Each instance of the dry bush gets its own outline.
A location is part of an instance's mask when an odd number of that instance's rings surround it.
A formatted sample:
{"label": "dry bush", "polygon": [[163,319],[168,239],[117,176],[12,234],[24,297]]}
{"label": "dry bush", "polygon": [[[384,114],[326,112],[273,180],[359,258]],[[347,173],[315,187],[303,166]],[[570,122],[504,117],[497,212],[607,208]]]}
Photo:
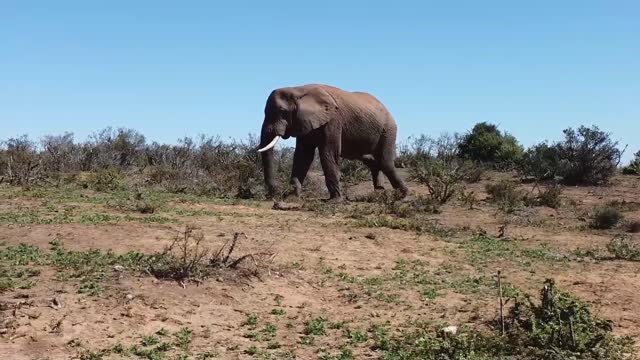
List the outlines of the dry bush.
{"label": "dry bush", "polygon": [[498,205],[501,210],[507,213],[511,213],[523,204],[525,197],[524,193],[518,189],[518,184],[504,180],[493,184],[488,184],[484,187],[490,197],[490,201]]}
{"label": "dry bush", "polygon": [[378,214],[390,214],[404,218],[408,218],[426,214],[435,214],[439,213],[440,203],[429,197],[424,197],[416,195],[410,200],[403,199],[403,195],[400,191],[394,190],[389,191],[376,191],[361,197],[356,198],[355,201],[360,202],[366,202],[372,204],[381,205],[378,207],[356,207],[351,209],[351,217],[358,217],[363,215]]}
{"label": "dry bush", "polygon": [[[244,233],[235,233],[233,238],[227,242],[215,252],[211,252],[204,244],[204,234],[200,228],[192,225],[187,225],[183,230],[178,232],[170,245],[161,252],[150,256],[146,260],[146,271],[156,277],[162,279],[170,279],[178,281],[184,284],[187,280],[201,281],[215,274],[221,274],[221,270],[241,270],[239,274],[259,277],[260,269],[266,267],[267,263],[273,260],[276,254],[268,252],[252,253],[234,258],[234,252],[239,245],[239,241],[247,238]],[[240,265],[251,259],[251,266],[240,269]]]}
{"label": "dry bush", "polygon": [[469,210],[473,210],[478,201],[478,200],[474,191],[465,192],[463,188],[460,192],[458,199],[466,206]]}
{"label": "dry bush", "polygon": [[447,162],[455,160],[459,158],[459,144],[461,140],[461,135],[444,133],[435,139],[423,134],[417,137],[410,136],[405,142],[399,145],[397,161],[403,167],[408,167],[428,160],[437,159]]}
{"label": "dry bush", "polygon": [[124,198],[116,198],[113,202],[109,201],[108,205],[113,208],[120,210],[142,213],[143,214],[152,214],[156,212],[165,205],[165,201],[153,197],[139,189],[138,190]]}
{"label": "dry bush", "polygon": [[64,133],[63,135],[53,136],[49,135],[42,138],[41,142],[42,150],[43,150],[42,155],[43,165],[48,173],[53,173],[75,171],[79,171],[81,168],[81,155],[78,146],[74,143],[73,134],[71,133]]}
{"label": "dry bush", "polygon": [[122,168],[134,165],[139,166],[144,166],[144,159],[141,155],[145,145],[145,136],[132,129],[121,128],[115,129],[108,127],[100,131],[91,134],[85,150],[89,150],[86,154],[85,164],[90,166],[90,170],[109,168],[116,167]]}
{"label": "dry bush", "polygon": [[634,159],[627,167],[623,168],[623,174],[628,175],[640,175],[640,151],[638,151],[638,152],[634,154]]}
{"label": "dry bush", "polygon": [[629,221],[626,225],[627,232],[632,233],[640,233],[640,221],[635,220],[633,221]]}
{"label": "dry bush", "polygon": [[441,204],[445,204],[459,192],[461,188],[461,183],[464,178],[464,171],[462,171],[462,167],[457,164],[444,162],[439,160],[428,160],[415,164],[411,169],[411,180],[414,180],[424,185],[428,188],[430,196]]}
{"label": "dry bush", "polygon": [[371,173],[369,169],[362,161],[356,160],[342,159],[340,166],[341,175],[341,179],[345,184],[350,185],[354,185],[367,180],[371,179]]}
{"label": "dry bush", "polygon": [[557,209],[561,207],[562,203],[561,196],[564,190],[560,186],[556,185],[547,187],[543,190],[539,191],[539,193],[535,200],[538,205],[542,206],[546,206],[550,208]]}
{"label": "dry bush", "polygon": [[615,227],[624,217],[622,213],[617,207],[606,206],[595,209],[592,218],[591,227],[595,229],[610,229]]}
{"label": "dry bush", "polygon": [[13,185],[28,187],[42,179],[42,160],[36,144],[25,135],[17,138],[10,138],[3,143],[3,149],[0,150],[0,164],[3,167],[0,172],[4,180]]}
{"label": "dry bush", "polygon": [[183,281],[191,278],[200,279],[206,278],[211,273],[207,267],[206,262],[209,252],[203,245],[204,235],[200,229],[191,225],[187,225],[184,230],[176,234],[171,244],[164,249],[163,252],[150,256],[148,260],[148,271],[157,278]]}

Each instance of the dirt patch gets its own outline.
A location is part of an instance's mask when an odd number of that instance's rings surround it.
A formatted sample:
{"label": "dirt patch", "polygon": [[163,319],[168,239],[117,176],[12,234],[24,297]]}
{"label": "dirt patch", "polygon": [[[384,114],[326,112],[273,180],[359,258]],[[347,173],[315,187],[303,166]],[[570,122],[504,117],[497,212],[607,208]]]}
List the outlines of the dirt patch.
{"label": "dirt patch", "polygon": [[[614,322],[614,333],[640,337],[640,296],[640,266],[634,262],[592,259],[576,255],[579,249],[603,248],[620,229],[597,231],[586,228],[584,215],[593,207],[615,199],[640,203],[637,178],[620,178],[611,188],[566,188],[563,194],[564,205],[559,210],[537,207],[506,215],[487,202],[482,202],[472,211],[453,201],[431,217],[443,226],[455,230],[450,236],[365,226],[343,213],[332,215],[301,210],[281,211],[272,209],[273,202],[230,204],[210,202],[189,203],[173,202],[154,215],[173,219],[167,223],[145,222],[145,215],[127,219],[122,211],[110,209],[109,214],[123,216],[113,224],[76,223],[14,223],[9,219],[0,224],[0,243],[5,248],[23,243],[48,251],[53,239],[61,239],[65,248],[80,251],[100,249],[122,254],[132,251],[148,254],[160,251],[186,223],[201,227],[206,247],[216,250],[238,231],[247,235],[235,251],[240,255],[267,251],[274,254],[273,266],[265,270],[261,277],[234,281],[217,277],[186,284],[158,279],[135,272],[106,269],[104,290],[94,295],[79,293],[78,282],[62,280],[58,271],[47,265],[29,265],[39,272],[29,287],[6,290],[0,295],[1,317],[0,359],[65,358],[102,349],[132,349],[146,341],[172,342],[170,354],[188,353],[194,356],[242,359],[267,354],[276,358],[317,358],[325,351],[335,353],[348,346],[355,358],[375,358],[379,355],[365,340],[367,331],[377,324],[405,325],[415,320],[483,328],[498,315],[498,298],[494,277],[500,268],[507,284],[535,295],[545,278],[554,278],[560,286],[592,305],[595,313]],[[16,196],[0,201],[0,211],[14,213],[30,207],[40,211],[41,202]],[[473,235],[481,231],[501,241],[474,244]],[[348,189],[350,195],[371,191],[369,182]],[[106,212],[105,206],[79,203],[84,211]],[[114,350],[103,358],[128,358]],[[470,185],[484,200],[482,184]],[[178,344],[188,335],[188,347]],[[424,189],[411,185],[419,193],[426,194]]]}

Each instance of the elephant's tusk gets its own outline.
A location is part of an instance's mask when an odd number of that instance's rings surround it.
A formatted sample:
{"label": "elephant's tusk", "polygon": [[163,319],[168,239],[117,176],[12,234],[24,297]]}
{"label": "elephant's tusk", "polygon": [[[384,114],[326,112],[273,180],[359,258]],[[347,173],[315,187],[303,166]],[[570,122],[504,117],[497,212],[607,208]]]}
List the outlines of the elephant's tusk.
{"label": "elephant's tusk", "polygon": [[274,138],[269,144],[262,148],[257,150],[260,153],[271,149],[274,147],[281,137],[279,136],[275,136]]}

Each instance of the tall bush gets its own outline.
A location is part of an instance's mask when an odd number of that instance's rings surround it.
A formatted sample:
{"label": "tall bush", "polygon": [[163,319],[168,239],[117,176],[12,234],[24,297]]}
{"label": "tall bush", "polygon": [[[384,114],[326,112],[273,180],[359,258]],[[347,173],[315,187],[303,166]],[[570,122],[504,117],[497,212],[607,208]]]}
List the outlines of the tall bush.
{"label": "tall bush", "polygon": [[14,185],[23,186],[29,186],[39,180],[42,174],[42,161],[36,143],[30,139],[26,134],[22,136],[8,139],[2,144],[3,148],[0,155],[0,164],[3,168],[2,173],[8,182]]}
{"label": "tall bush", "polygon": [[515,167],[519,162],[523,155],[524,149],[512,135],[500,131],[496,125],[486,122],[482,122],[475,125],[469,133],[463,136],[459,145],[459,155],[463,158],[482,163],[487,164],[499,169],[510,169]]}
{"label": "tall bush", "polygon": [[534,177],[541,180],[557,178],[566,185],[605,185],[615,173],[623,152],[618,147],[618,142],[612,140],[610,134],[600,130],[597,126],[589,127],[581,126],[576,130],[569,128],[564,130],[564,140],[551,145],[544,143],[534,146],[528,150],[521,165],[521,170],[524,175]]}
{"label": "tall bush", "polygon": [[623,169],[623,174],[628,175],[640,175],[640,151],[639,151],[634,155],[634,159],[628,166]]}

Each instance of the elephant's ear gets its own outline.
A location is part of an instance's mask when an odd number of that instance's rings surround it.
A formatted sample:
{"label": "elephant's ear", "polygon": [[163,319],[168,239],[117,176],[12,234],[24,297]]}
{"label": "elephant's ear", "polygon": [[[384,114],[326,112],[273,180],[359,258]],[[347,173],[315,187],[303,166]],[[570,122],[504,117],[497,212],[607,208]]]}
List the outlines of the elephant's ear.
{"label": "elephant's ear", "polygon": [[298,123],[297,126],[299,134],[303,136],[311,131],[320,127],[328,123],[335,115],[337,108],[337,104],[331,95],[323,89],[316,89],[298,98],[297,105],[298,109],[297,114]]}

